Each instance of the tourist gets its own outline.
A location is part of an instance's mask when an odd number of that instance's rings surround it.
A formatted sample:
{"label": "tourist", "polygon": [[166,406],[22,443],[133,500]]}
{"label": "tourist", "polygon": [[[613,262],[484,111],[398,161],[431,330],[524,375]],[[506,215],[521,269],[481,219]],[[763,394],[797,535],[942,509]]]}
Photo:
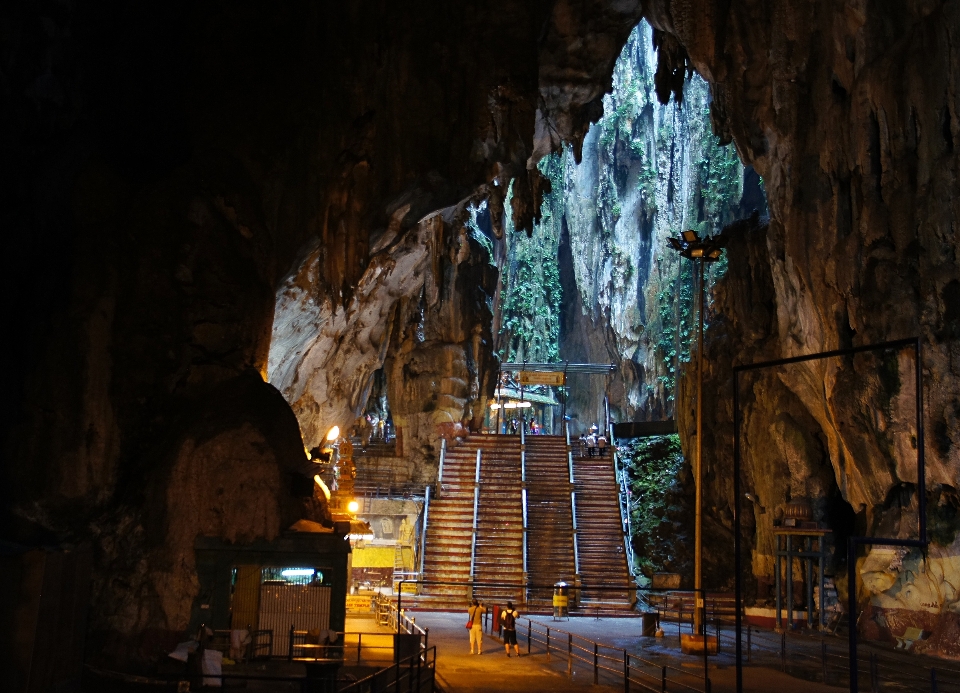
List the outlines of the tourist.
{"label": "tourist", "polygon": [[501,624],[503,631],[503,640],[507,656],[510,657],[510,644],[514,646],[515,653],[519,658],[519,648],[517,640],[516,628],[516,624],[519,614],[514,608],[512,602],[508,600],[507,607],[500,615]]}
{"label": "tourist", "polygon": [[605,456],[606,452],[607,445],[607,441],[606,437],[601,435],[597,438],[597,442],[598,452],[599,456]]}
{"label": "tourist", "polygon": [[482,654],[482,617],[486,610],[482,603],[475,598],[472,605],[468,609],[468,622],[470,625],[469,633],[470,645],[470,653],[473,655],[476,648],[476,654]]}
{"label": "tourist", "polygon": [[586,438],[586,443],[588,454],[588,456],[592,457],[596,455],[597,440],[592,428],[590,434]]}

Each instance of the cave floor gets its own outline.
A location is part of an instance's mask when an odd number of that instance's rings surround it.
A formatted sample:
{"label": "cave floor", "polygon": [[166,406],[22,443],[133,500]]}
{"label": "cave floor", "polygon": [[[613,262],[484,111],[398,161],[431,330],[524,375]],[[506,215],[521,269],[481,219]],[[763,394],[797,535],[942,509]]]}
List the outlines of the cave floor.
{"label": "cave floor", "polygon": [[[577,662],[568,676],[566,654],[554,652],[549,658],[542,644],[527,654],[526,620],[521,616],[518,634],[522,657],[506,657],[502,643],[489,635],[484,635],[484,654],[479,656],[470,655],[468,637],[464,628],[465,614],[444,612],[409,612],[419,625],[429,629],[429,645],[437,647],[437,680],[445,693],[464,693],[552,691],[556,693],[589,690],[623,690],[622,678],[601,670],[599,686],[594,684],[592,669],[588,664]],[[822,681],[819,638],[790,635],[788,639],[788,673],[780,670],[779,635],[770,631],[754,632],[751,663],[744,665],[744,691],[790,693],[848,690],[845,663],[837,663],[829,672],[827,686]],[[568,621],[554,622],[547,616],[533,616],[536,622],[550,627],[552,633],[564,639],[567,632],[628,651],[660,665],[671,666],[669,690],[677,690],[675,681],[703,691],[702,680],[676,673],[681,670],[702,675],[702,658],[680,654],[676,624],[663,624],[667,635],[662,639],[640,637],[641,623],[639,618],[614,618],[574,617]],[[876,652],[886,680],[880,682],[880,690],[929,690],[929,680],[919,681],[919,667],[930,664],[907,653],[898,653],[864,644],[860,690],[871,690],[866,661],[870,652]],[[735,692],[735,664],[731,631],[724,631],[721,654],[710,658],[709,674],[713,693]],[[829,638],[829,654],[846,654],[846,638]],[[954,691],[953,682],[940,678],[941,690]],[[659,680],[653,687],[659,691]]]}

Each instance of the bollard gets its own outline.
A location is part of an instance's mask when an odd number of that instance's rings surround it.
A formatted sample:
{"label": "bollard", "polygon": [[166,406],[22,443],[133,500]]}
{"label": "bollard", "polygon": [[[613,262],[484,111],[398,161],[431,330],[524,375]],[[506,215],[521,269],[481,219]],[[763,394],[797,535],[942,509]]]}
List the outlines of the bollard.
{"label": "bollard", "polygon": [[932,667],[931,672],[931,693],[938,693],[937,678],[936,669]]}
{"label": "bollard", "polygon": [[682,624],[683,620],[682,616],[683,612],[683,598],[681,597],[678,604],[678,617],[677,621],[678,627],[678,642],[682,643]]}
{"label": "bollard", "polygon": [[598,649],[598,645],[595,641],[594,646],[594,684],[598,686],[599,678],[599,664]]}
{"label": "bollard", "polygon": [[528,656],[531,652],[531,644],[532,640],[531,636],[532,630],[532,621],[528,618],[528,632],[527,636],[528,652]]}
{"label": "bollard", "polygon": [[623,651],[624,665],[624,693],[629,693],[630,689],[629,668],[629,656],[626,650]]}
{"label": "bollard", "polygon": [[567,670],[568,676],[572,676],[572,667],[573,663],[572,648],[572,634],[568,633],[568,666]]}
{"label": "bollard", "polygon": [[827,645],[825,641],[821,641],[821,657],[822,671],[823,681],[825,685],[827,681],[828,666],[827,651]]}
{"label": "bollard", "polygon": [[876,653],[871,653],[870,660],[871,682],[871,689],[873,693],[880,693],[879,673]]}
{"label": "bollard", "polygon": [[288,661],[292,661],[294,652],[294,626],[295,625],[291,624],[289,635],[289,642]]}
{"label": "bollard", "polygon": [[751,662],[752,644],[752,628],[748,624],[747,633],[747,662],[749,663]]}
{"label": "bollard", "polygon": [[666,693],[667,689],[667,667],[662,665],[661,670],[661,693]]}
{"label": "bollard", "polygon": [[416,659],[417,663],[416,686],[415,690],[419,692],[422,690],[421,685],[421,671],[422,661],[425,654],[423,655],[418,655]]}
{"label": "bollard", "polygon": [[780,650],[781,662],[781,667],[782,671],[786,672],[786,633],[785,631],[781,633],[781,646]]}
{"label": "bollard", "polygon": [[362,633],[358,633],[357,656],[357,663],[359,664],[361,660]]}
{"label": "bollard", "polygon": [[548,626],[546,629],[546,649],[547,659],[550,660],[550,630]]}

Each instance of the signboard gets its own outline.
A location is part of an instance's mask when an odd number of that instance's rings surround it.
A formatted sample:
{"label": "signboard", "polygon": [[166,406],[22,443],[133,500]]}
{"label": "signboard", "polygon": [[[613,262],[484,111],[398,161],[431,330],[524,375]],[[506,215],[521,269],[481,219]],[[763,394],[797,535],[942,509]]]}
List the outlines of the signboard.
{"label": "signboard", "polygon": [[560,371],[519,371],[517,381],[522,385],[539,385],[562,386],[565,384],[564,372]]}
{"label": "signboard", "polygon": [[369,595],[347,595],[346,600],[346,609],[350,612],[369,612],[372,608],[372,597]]}

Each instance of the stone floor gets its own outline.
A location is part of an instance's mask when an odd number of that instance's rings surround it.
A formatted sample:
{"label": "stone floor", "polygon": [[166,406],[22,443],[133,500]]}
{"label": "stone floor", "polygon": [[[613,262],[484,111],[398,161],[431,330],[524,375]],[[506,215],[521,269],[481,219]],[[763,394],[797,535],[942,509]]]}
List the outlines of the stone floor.
{"label": "stone floor", "polygon": [[[437,679],[443,693],[532,692],[571,693],[575,691],[624,691],[622,676],[600,670],[598,684],[594,684],[592,665],[576,661],[569,673],[566,652],[567,632],[619,649],[659,665],[668,665],[668,691],[703,691],[703,659],[680,654],[677,625],[665,624],[666,636],[661,639],[641,636],[641,621],[637,618],[611,618],[577,617],[555,623],[549,616],[533,615],[532,621],[551,630],[552,651],[549,656],[541,643],[527,647],[527,619],[522,615],[519,624],[520,657],[507,657],[499,639],[485,633],[483,655],[470,655],[465,614],[444,612],[406,612],[428,631],[428,647],[437,647]],[[755,631],[751,639],[750,663],[744,667],[744,692],[822,693],[847,690],[846,638],[826,637],[830,664],[826,686],[822,681],[821,638],[815,634],[789,634],[787,672],[781,671],[780,636],[772,631]],[[885,678],[877,684],[880,691],[930,691],[929,666],[938,666],[938,693],[960,693],[960,666],[955,672],[951,663],[864,644],[860,691],[873,690],[866,666],[870,653],[876,654]],[[391,629],[377,625],[372,616],[349,616],[346,625],[348,640],[345,655],[348,661],[342,671],[360,677],[374,670],[351,661],[356,652],[357,633],[362,633],[364,664],[388,665],[392,658]],[[735,692],[735,666],[732,630],[727,630],[721,641],[721,653],[709,659],[708,672],[713,693]],[[302,663],[273,662],[266,666],[271,675],[303,676]],[[247,690],[285,690],[282,684],[250,681]],[[660,691],[659,682],[646,679],[654,691]],[[253,663],[247,666],[252,670],[266,665]],[[296,690],[299,686],[291,683],[288,689]],[[644,690],[632,685],[632,691]]]}
{"label": "stone floor", "polygon": [[[534,644],[528,656],[526,640],[527,620],[521,616],[519,634],[522,656],[508,658],[500,641],[485,634],[483,656],[470,655],[464,614],[428,612],[411,614],[421,626],[429,629],[429,645],[437,647],[437,677],[446,693],[483,693],[487,691],[541,691],[624,690],[622,677],[601,671],[599,685],[594,685],[592,666],[577,662],[568,676],[566,652],[547,654],[543,646]],[[826,686],[823,682],[820,636],[792,634],[787,638],[787,672],[781,671],[780,636],[770,631],[754,631],[749,664],[744,667],[744,691],[790,693],[848,690],[845,637],[826,637],[829,666]],[[572,633],[628,652],[661,665],[669,665],[668,690],[703,690],[703,659],[680,654],[677,625],[665,624],[666,636],[661,639],[640,636],[640,619],[576,617],[568,621],[554,622],[548,616],[533,616],[535,622],[551,628],[551,641],[566,647],[566,633]],[[960,692],[960,668],[946,662],[895,651],[888,647],[864,644],[861,650],[860,690],[872,690],[867,661],[874,652],[883,676],[878,682],[878,691],[930,691],[929,666],[938,667],[938,692]],[[735,664],[732,628],[723,634],[720,655],[710,658],[708,671],[713,693],[735,692]],[[659,682],[649,682],[659,691]]]}

